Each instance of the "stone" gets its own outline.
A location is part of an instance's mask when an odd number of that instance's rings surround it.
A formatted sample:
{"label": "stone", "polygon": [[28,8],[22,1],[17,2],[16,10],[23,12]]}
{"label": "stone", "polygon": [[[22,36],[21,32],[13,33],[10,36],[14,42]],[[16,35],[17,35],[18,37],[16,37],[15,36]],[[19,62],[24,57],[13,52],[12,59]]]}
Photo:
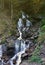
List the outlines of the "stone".
{"label": "stone", "polygon": [[32,40],[34,40],[34,37],[29,38]]}

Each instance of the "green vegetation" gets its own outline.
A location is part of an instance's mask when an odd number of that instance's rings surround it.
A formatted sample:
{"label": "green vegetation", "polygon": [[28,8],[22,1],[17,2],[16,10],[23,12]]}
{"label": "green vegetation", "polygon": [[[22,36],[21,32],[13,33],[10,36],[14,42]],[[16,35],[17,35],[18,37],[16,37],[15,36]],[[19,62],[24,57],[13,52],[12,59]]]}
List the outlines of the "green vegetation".
{"label": "green vegetation", "polygon": [[41,24],[40,31],[38,39],[38,42],[43,42],[45,39],[45,19],[42,19]]}
{"label": "green vegetation", "polygon": [[[36,16],[42,13],[44,14],[45,9],[44,5],[45,7],[45,0],[2,0],[2,2],[0,1],[1,8],[2,8],[5,12],[6,10],[8,15],[12,15],[14,17],[15,17],[19,14],[17,13],[23,10],[25,13],[29,13],[28,14],[33,16],[36,15]],[[8,13],[9,13],[10,14],[8,14]],[[11,14],[11,13],[12,13],[13,14]],[[17,15],[16,16],[16,14],[17,14]]]}
{"label": "green vegetation", "polygon": [[34,62],[41,63],[42,61],[41,62],[41,57],[39,56],[40,54],[40,50],[42,46],[41,45],[37,45],[37,46],[34,51],[30,59],[30,62]]}
{"label": "green vegetation", "polygon": [[42,42],[42,45],[45,40],[45,20],[43,19],[42,18],[41,25],[39,35],[38,40],[37,38],[37,43],[38,43],[33,53],[31,58],[30,59],[31,62],[43,63],[42,62],[40,55],[40,50],[42,46],[41,45]]}
{"label": "green vegetation", "polygon": [[2,40],[0,44],[5,44],[6,40],[5,38],[3,39]]}
{"label": "green vegetation", "polygon": [[36,41],[37,45],[30,59],[30,62],[33,62],[42,63],[42,61],[40,55],[40,51],[42,47],[43,42],[44,44],[45,38],[45,19],[43,18],[41,22],[41,28],[40,26],[39,36],[37,40],[36,39],[37,43]]}
{"label": "green vegetation", "polygon": [[41,22],[41,26],[45,25],[45,18],[43,18]]}
{"label": "green vegetation", "polygon": [[45,32],[45,26],[44,24],[41,28],[41,31],[44,32]]}

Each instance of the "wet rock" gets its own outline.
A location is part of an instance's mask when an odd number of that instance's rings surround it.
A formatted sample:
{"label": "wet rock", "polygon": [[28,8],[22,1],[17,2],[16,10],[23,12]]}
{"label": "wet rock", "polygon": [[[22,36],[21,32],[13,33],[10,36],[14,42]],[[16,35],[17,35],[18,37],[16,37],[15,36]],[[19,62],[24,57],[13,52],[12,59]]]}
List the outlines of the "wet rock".
{"label": "wet rock", "polygon": [[4,54],[7,50],[7,44],[2,44],[2,50]]}
{"label": "wet rock", "polygon": [[40,59],[44,62],[45,62],[45,58]]}
{"label": "wet rock", "polygon": [[[26,40],[26,44],[29,44],[29,47],[27,47],[27,49],[26,50],[25,53],[27,53],[28,56],[31,56],[32,55],[31,53],[34,51],[34,43],[32,41],[29,40]],[[28,46],[28,45],[27,46]]]}
{"label": "wet rock", "polygon": [[42,47],[40,51],[40,56],[41,58],[45,58],[45,45],[42,45]]}
{"label": "wet rock", "polygon": [[42,60],[42,65],[45,65],[45,58],[40,59]]}
{"label": "wet rock", "polygon": [[20,36],[18,32],[16,35],[18,38]]}
{"label": "wet rock", "polygon": [[39,34],[37,33],[39,32],[33,32],[35,33],[31,36],[31,40],[37,39]]}
{"label": "wet rock", "polygon": [[33,37],[36,39],[39,37],[36,35]]}
{"label": "wet rock", "polygon": [[39,34],[37,33],[39,32],[35,32],[34,37],[36,39],[37,39]]}
{"label": "wet rock", "polygon": [[42,65],[45,65],[45,44],[43,42],[42,47],[40,51],[40,56],[42,61]]}
{"label": "wet rock", "polygon": [[13,47],[7,47],[7,56],[13,57],[15,53],[15,48]]}
{"label": "wet rock", "polygon": [[32,40],[34,40],[34,37],[29,38]]}

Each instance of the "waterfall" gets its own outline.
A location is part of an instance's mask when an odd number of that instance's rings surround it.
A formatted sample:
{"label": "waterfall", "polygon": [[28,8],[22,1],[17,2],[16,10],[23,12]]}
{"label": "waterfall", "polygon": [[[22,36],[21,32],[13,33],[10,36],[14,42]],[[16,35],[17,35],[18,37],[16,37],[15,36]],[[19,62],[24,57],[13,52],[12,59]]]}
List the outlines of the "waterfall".
{"label": "waterfall", "polygon": [[[25,15],[24,12],[22,12],[22,18],[19,18],[18,25],[18,30],[20,35],[18,39],[17,37],[17,40],[15,42],[15,54],[11,59],[10,64],[13,65],[13,60],[17,58],[15,57],[18,57],[16,61],[16,65],[19,65],[21,63],[21,59],[22,53],[23,55],[28,47],[29,49],[29,44],[25,44],[27,43],[25,42],[29,43],[27,42],[29,41],[24,41],[22,38],[22,30],[24,29],[23,20],[21,20],[27,17]],[[26,27],[29,28],[32,24],[27,18],[26,21]],[[28,18],[30,16],[27,15]]]}
{"label": "waterfall", "polygon": [[20,39],[18,40],[22,39],[22,28],[24,27],[23,22],[21,18],[19,18],[18,25],[18,30],[20,35],[18,39]]}
{"label": "waterfall", "polygon": [[2,52],[3,54],[2,49],[2,45],[0,45],[0,61],[2,57]]}
{"label": "waterfall", "polygon": [[[22,38],[22,30],[24,30],[25,28],[29,28],[32,24],[28,19],[27,20],[24,12],[22,12],[22,17],[21,18],[19,18],[19,20],[17,24],[18,25],[17,28],[18,28],[19,34],[21,35],[15,40],[14,46],[15,46],[15,55],[13,57],[9,59],[9,61],[7,61],[7,63],[3,62],[3,60],[2,60],[2,63],[7,64],[10,63],[10,65],[15,65],[13,64],[13,60],[16,59],[16,65],[19,65],[21,63],[22,60],[21,60],[22,54],[24,54],[27,48],[29,48],[29,44],[28,44],[28,41],[26,41]],[[2,56],[2,46],[0,46],[0,60]],[[26,19],[26,27],[24,28],[23,20],[25,18]],[[27,15],[27,17],[30,17]],[[16,58],[17,58],[17,59]]]}
{"label": "waterfall", "polygon": [[0,65],[3,65],[3,60],[1,59],[2,57],[3,52],[2,49],[2,45],[0,45]]}
{"label": "waterfall", "polygon": [[26,20],[26,27],[28,27],[32,26],[32,24],[27,18]]}
{"label": "waterfall", "polygon": [[23,26],[23,23],[22,18],[19,18],[18,25],[19,28]]}
{"label": "waterfall", "polygon": [[[22,19],[20,18],[19,17],[18,26],[18,30],[20,35],[16,42],[15,41],[15,46],[16,52],[18,55],[18,60],[17,58],[16,65],[19,65],[21,62],[21,57],[24,52],[25,54],[25,42],[22,38],[22,30],[21,30],[23,27]],[[18,53],[19,51],[21,53],[18,54]],[[24,18],[23,14],[22,15]]]}
{"label": "waterfall", "polygon": [[18,58],[16,62],[16,65],[19,65],[21,62],[21,57],[24,52],[25,54],[25,42],[22,38],[22,36],[18,38],[15,43],[16,55],[17,53]]}
{"label": "waterfall", "polygon": [[24,12],[22,12],[22,19],[25,19],[26,17]]}
{"label": "waterfall", "polygon": [[22,38],[22,34],[20,30],[19,29],[20,37],[17,39],[21,40]]}
{"label": "waterfall", "polygon": [[[22,12],[22,18],[19,18],[18,25],[18,30],[20,35],[16,43],[15,42],[16,51],[18,51],[17,53],[18,55],[18,60],[15,62],[17,62],[16,65],[19,65],[21,62],[21,57],[24,52],[25,54],[26,49],[29,48],[29,44],[28,43],[30,42],[26,41],[25,42],[22,38],[22,30],[24,29],[23,20],[21,19],[26,19],[26,21],[26,26],[28,30],[32,24],[28,19],[27,19],[28,18],[30,17],[27,15],[25,16],[25,14],[26,13]],[[19,51],[20,53],[18,54]],[[26,18],[26,16],[28,17]],[[27,42],[27,44],[25,43]],[[17,42],[17,46],[16,44]],[[19,50],[19,49],[20,49],[21,50]]]}

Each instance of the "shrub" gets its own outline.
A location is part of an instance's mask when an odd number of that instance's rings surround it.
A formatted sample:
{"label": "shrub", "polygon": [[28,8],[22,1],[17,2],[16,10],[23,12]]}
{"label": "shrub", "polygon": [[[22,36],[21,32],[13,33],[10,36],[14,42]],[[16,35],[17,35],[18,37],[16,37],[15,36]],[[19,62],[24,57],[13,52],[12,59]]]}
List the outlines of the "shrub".
{"label": "shrub", "polygon": [[45,25],[45,18],[43,18],[41,22],[41,26]]}
{"label": "shrub", "polygon": [[3,38],[0,44],[5,44],[6,40],[7,39]]}
{"label": "shrub", "polygon": [[40,63],[42,62],[40,56],[39,57],[40,53],[41,46],[37,45],[37,46],[34,51],[30,59],[31,62],[35,62]]}
{"label": "shrub", "polygon": [[41,31],[44,32],[45,32],[45,26],[44,24],[41,28]]}
{"label": "shrub", "polygon": [[45,39],[45,25],[43,25],[40,29],[39,37],[38,38],[38,42],[40,43],[44,41]]}

